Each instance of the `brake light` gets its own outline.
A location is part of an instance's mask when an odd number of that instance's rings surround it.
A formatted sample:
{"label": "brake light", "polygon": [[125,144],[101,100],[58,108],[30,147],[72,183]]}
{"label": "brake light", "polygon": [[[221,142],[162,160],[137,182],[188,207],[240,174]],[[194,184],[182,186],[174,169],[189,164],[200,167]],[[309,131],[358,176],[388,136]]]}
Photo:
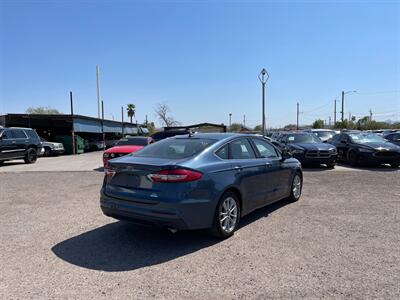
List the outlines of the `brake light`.
{"label": "brake light", "polygon": [[158,182],[188,182],[197,180],[201,178],[202,174],[199,172],[194,171],[186,169],[173,169],[169,170],[162,170],[152,174],[149,174],[148,177],[151,181]]}
{"label": "brake light", "polygon": [[105,168],[105,174],[108,178],[112,178],[115,174],[116,172],[114,170],[107,168]]}

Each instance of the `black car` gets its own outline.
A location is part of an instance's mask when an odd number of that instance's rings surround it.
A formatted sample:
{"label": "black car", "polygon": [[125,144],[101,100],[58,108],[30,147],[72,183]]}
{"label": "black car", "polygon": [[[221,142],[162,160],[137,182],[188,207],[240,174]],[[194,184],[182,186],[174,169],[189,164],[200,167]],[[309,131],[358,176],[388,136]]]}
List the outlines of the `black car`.
{"label": "black car", "polygon": [[399,167],[400,163],[400,147],[391,143],[378,134],[366,132],[353,132],[344,132],[336,135],[331,139],[328,142],[336,146],[338,150],[338,158],[351,164],[352,165],[369,164],[373,164],[377,165],[382,164],[389,164],[393,167]]}
{"label": "black car", "polygon": [[319,164],[324,164],[330,168],[334,168],[337,160],[337,150],[335,146],[327,143],[323,143],[321,139],[313,133],[309,132],[290,132],[288,133],[282,133],[278,139],[278,142],[282,144],[282,147],[287,147],[294,157],[299,160],[302,164],[306,165]]}
{"label": "black car", "polygon": [[152,139],[156,142],[161,140],[167,138],[179,135],[184,135],[189,134],[190,131],[186,130],[165,130],[167,131],[163,131],[157,132],[151,135]]}
{"label": "black car", "polygon": [[24,159],[25,163],[32,163],[36,162],[38,154],[42,148],[39,136],[37,134],[33,129],[27,128],[0,128],[0,163],[3,163],[4,161],[18,159]]}
{"label": "black car", "polygon": [[396,145],[400,146],[400,130],[399,132],[395,132],[384,134],[383,137],[390,142]]}

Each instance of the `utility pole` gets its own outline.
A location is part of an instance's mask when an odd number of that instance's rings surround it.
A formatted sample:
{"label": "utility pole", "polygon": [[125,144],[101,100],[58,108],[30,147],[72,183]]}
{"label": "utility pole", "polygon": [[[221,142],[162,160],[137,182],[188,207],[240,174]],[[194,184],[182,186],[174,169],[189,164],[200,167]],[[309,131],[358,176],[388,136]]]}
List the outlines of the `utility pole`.
{"label": "utility pole", "polygon": [[373,114],[371,108],[369,111],[370,115],[369,120],[370,118],[370,123],[372,120],[372,116]]}
{"label": "utility pole", "polygon": [[349,112],[349,118],[348,119],[350,123],[351,120],[351,112]]}
{"label": "utility pole", "polygon": [[147,128],[148,125],[148,120],[147,115],[146,113],[146,117],[145,122]]}
{"label": "utility pole", "polygon": [[342,91],[342,100],[341,115],[341,120],[343,123],[344,119],[344,91]]}
{"label": "utility pole", "polygon": [[329,117],[329,128],[331,125],[331,117],[329,115],[328,119]]}
{"label": "utility pole", "polygon": [[104,103],[102,99],[101,103],[101,107],[102,117],[101,121],[102,129],[103,145],[103,151],[105,151],[105,139],[104,124]]}
{"label": "utility pole", "polygon": [[269,78],[269,75],[266,69],[264,68],[263,68],[260,73],[258,77],[260,81],[262,84],[262,133],[265,137],[266,132],[266,128],[265,111],[265,89],[266,83]]}
{"label": "utility pole", "polygon": [[124,110],[122,105],[121,108],[121,121],[122,133],[122,137],[124,134]]}
{"label": "utility pole", "polygon": [[337,100],[335,98],[334,103],[334,110],[333,123],[334,127],[336,124],[336,114],[337,116],[336,108],[336,104]]}
{"label": "utility pole", "polygon": [[99,72],[99,68],[97,64],[96,67],[96,74],[97,90],[97,96],[98,112],[98,118],[100,118],[100,89]]}
{"label": "utility pole", "polygon": [[231,127],[231,121],[232,113],[229,113],[229,127]]}
{"label": "utility pole", "polygon": [[297,116],[296,129],[299,130],[299,102],[297,102]]}
{"label": "utility pole", "polygon": [[247,116],[243,115],[243,126],[245,129],[246,125],[246,117]]}
{"label": "utility pole", "polygon": [[[74,155],[76,154],[75,143],[75,135],[73,125],[72,128],[71,134],[72,140],[72,154]],[[72,124],[74,123],[73,120],[74,111],[73,110],[73,95],[71,90],[70,92],[70,104],[71,110]]]}

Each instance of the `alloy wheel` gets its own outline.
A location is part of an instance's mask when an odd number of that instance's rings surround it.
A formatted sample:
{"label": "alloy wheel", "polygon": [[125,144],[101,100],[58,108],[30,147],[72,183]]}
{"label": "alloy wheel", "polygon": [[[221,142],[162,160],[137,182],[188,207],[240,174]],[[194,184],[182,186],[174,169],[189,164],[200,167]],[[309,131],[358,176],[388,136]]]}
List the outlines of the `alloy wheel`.
{"label": "alloy wheel", "polygon": [[301,187],[302,189],[301,182],[301,178],[299,174],[296,174],[293,180],[293,183],[292,190],[294,198],[297,199],[300,197],[301,193]]}
{"label": "alloy wheel", "polygon": [[235,229],[237,221],[238,215],[238,209],[237,204],[234,198],[230,197],[226,197],[221,206],[220,214],[219,215],[220,225],[223,231],[227,233],[231,232]]}

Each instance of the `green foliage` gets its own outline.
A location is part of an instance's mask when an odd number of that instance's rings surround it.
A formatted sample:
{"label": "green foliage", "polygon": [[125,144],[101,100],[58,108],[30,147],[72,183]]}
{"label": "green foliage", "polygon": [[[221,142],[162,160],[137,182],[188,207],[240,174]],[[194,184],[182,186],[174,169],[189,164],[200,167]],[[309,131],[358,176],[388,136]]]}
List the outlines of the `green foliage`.
{"label": "green foliage", "polygon": [[289,124],[285,125],[283,129],[288,130],[295,130],[297,129],[297,125],[293,124]]}
{"label": "green foliage", "polygon": [[253,130],[256,131],[262,131],[262,125],[256,125]]}
{"label": "green foliage", "polygon": [[26,111],[27,114],[62,114],[56,109],[52,108],[48,106],[47,107],[43,107],[39,106],[40,107],[29,107]]}
{"label": "green foliage", "polygon": [[149,135],[150,135],[156,132],[156,130],[154,122],[150,122],[148,123],[147,124],[147,128],[149,131]]}
{"label": "green foliage", "polygon": [[128,116],[130,118],[130,122],[132,123],[132,119],[135,115],[135,112],[136,108],[134,104],[127,104],[127,109],[126,107]]}
{"label": "green foliage", "polygon": [[342,122],[340,121],[336,122],[335,126],[334,127],[338,129],[349,129],[366,130],[387,129],[399,129],[400,127],[400,123],[398,122],[392,124],[385,122],[381,122],[373,120],[372,119],[371,121],[369,116],[365,116],[361,118],[360,118],[357,122],[349,121],[347,119]]}
{"label": "green foliage", "polygon": [[232,123],[230,127],[229,125],[228,131],[234,132],[238,132],[242,129],[242,125],[238,123]]}
{"label": "green foliage", "polygon": [[317,129],[324,128],[324,121],[320,119],[318,119],[314,121],[312,125],[312,128]]}

